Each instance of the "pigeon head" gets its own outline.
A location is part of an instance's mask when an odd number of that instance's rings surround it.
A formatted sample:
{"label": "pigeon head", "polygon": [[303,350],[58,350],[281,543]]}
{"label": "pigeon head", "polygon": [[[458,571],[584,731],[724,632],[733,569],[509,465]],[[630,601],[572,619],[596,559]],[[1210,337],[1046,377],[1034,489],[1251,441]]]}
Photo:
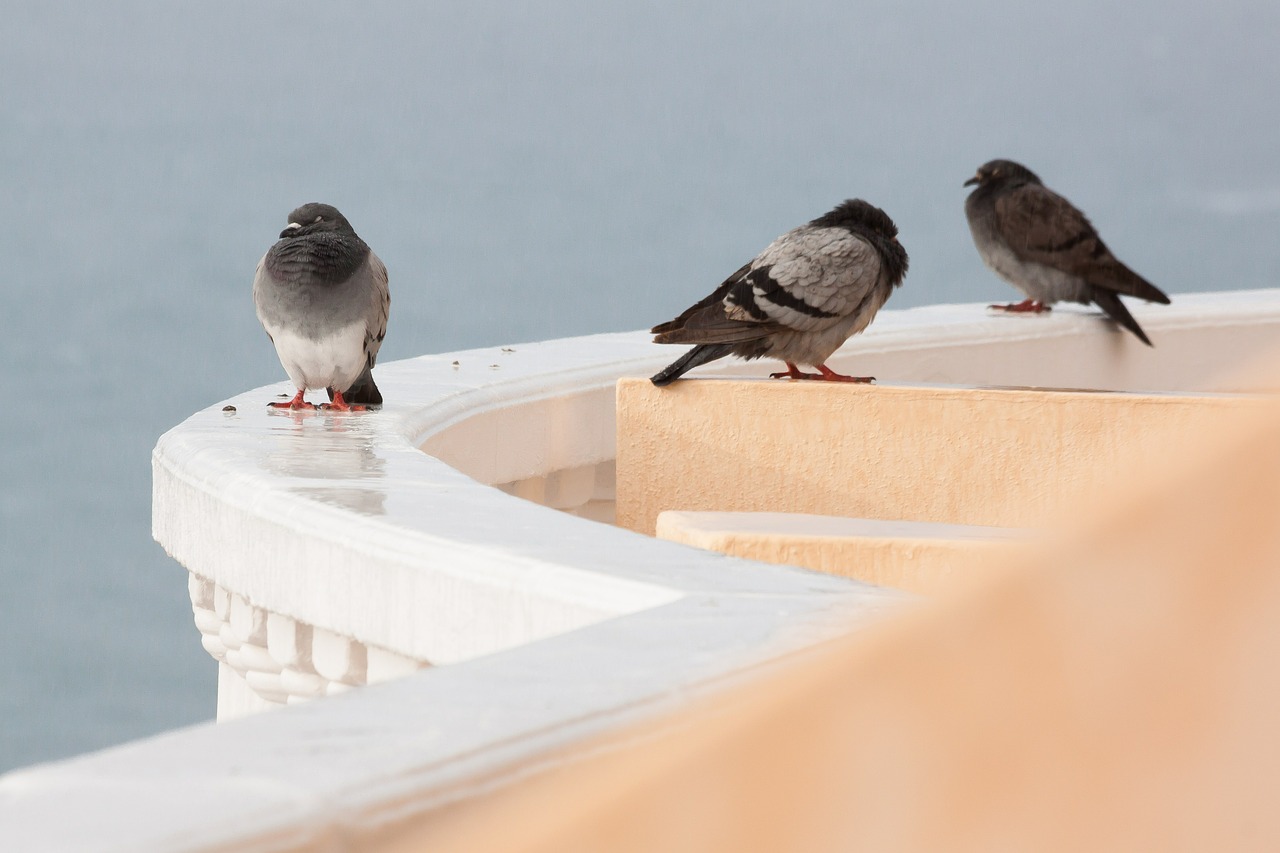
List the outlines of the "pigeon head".
{"label": "pigeon head", "polygon": [[332,205],[312,202],[301,206],[290,213],[287,227],[280,234],[281,238],[295,237],[324,232],[335,232],[356,237],[356,233],[346,218]]}
{"label": "pigeon head", "polygon": [[896,239],[898,232],[895,223],[883,210],[860,199],[851,199],[843,202],[831,211],[809,223],[816,227],[842,227],[853,230],[869,231],[889,239]]}
{"label": "pigeon head", "polygon": [[988,162],[981,166],[975,175],[965,182],[964,186],[978,185],[984,187],[996,184],[1041,184],[1039,177],[1029,169],[1014,161],[1002,159],[997,159]]}

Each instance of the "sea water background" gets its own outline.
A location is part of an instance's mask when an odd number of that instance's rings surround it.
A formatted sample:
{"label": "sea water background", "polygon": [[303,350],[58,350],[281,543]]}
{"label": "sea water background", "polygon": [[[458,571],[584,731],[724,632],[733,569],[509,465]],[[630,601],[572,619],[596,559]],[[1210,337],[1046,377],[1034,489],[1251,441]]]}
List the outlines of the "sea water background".
{"label": "sea water background", "polygon": [[977,260],[963,219],[961,182],[992,156],[1019,158],[1085,209],[1119,255],[1170,293],[1280,285],[1280,6],[1271,0],[1045,4],[1011,0],[758,3],[443,2],[277,3],[41,2],[0,2],[0,169],[0,374],[5,378],[0,448],[0,769],[89,750],[213,716],[216,673],[192,626],[184,571],[149,538],[149,452],[159,434],[194,411],[243,390],[285,378],[249,302],[252,271],[296,204],[317,199],[337,204],[390,267],[394,303],[383,360],[467,347],[644,327],[680,311],[777,235],[853,195],[881,204],[898,222],[912,269],[889,307],[1013,297]]}

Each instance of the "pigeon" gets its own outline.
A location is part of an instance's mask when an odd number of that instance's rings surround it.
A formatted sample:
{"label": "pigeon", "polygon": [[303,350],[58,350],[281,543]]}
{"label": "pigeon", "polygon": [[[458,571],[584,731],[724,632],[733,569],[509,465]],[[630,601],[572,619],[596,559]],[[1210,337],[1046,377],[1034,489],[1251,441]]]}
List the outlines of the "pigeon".
{"label": "pigeon", "polygon": [[1017,162],[999,159],[984,164],[964,186],[978,185],[966,199],[965,210],[975,244],[985,264],[1029,297],[1021,303],[989,306],[1000,311],[1041,313],[1060,300],[1097,305],[1110,317],[1150,347],[1152,343],[1120,299],[1121,294],[1169,305],[1170,297],[1122,263],[1108,249],[1084,214],[1066,199],[1044,186],[1038,176]]}
{"label": "pigeon", "polygon": [[[654,343],[695,344],[692,350],[650,379],[657,386],[666,386],[693,368],[731,354],[747,360],[770,356],[785,362],[787,371],[771,374],[772,378],[858,382],[872,382],[874,377],[845,376],[829,369],[824,362],[849,338],[865,329],[907,273],[908,255],[897,239],[898,229],[887,213],[861,199],[846,200],[826,214],[777,238],[751,261],[739,268],[709,295],[672,320],[653,327]],[[802,373],[798,364],[815,366],[820,373]]]}
{"label": "pigeon", "polygon": [[390,303],[387,268],[334,206],[311,202],[293,210],[279,240],[266,253],[257,266],[253,292],[257,315],[274,345],[282,365],[298,390],[291,402],[270,403],[272,407],[292,409],[316,408],[303,398],[307,389],[326,388],[331,402],[321,408],[355,412],[383,402],[371,372],[385,335]]}

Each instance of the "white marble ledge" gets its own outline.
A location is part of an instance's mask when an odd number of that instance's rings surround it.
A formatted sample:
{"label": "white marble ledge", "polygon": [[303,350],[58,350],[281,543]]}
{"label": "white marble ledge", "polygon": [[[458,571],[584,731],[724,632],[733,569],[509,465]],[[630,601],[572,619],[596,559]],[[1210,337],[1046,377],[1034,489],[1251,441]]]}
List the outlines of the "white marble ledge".
{"label": "white marble ledge", "polygon": [[[290,414],[265,408],[286,386],[258,389],[198,413],[160,439],[154,454],[154,531],[158,541],[191,572],[255,606],[424,664],[449,664],[661,604],[694,590],[750,593],[774,583],[753,569],[689,566],[670,546],[539,507],[514,495],[547,498],[548,481],[570,492],[571,472],[585,472],[582,488],[590,496],[614,455],[613,385],[619,376],[653,372],[681,350],[652,345],[644,333],[623,333],[429,356],[383,365],[378,378],[390,403],[380,412],[363,414]],[[1172,306],[1133,305],[1157,346],[1150,350],[1095,314],[1068,307],[1040,317],[991,316],[978,304],[883,312],[868,333],[852,340],[832,364],[877,374],[885,381],[1190,390],[1212,389],[1219,374],[1276,339],[1280,290],[1177,296]],[[699,373],[761,376],[773,366],[727,361]]]}
{"label": "white marble ledge", "polygon": [[[569,758],[586,739],[684,704],[697,695],[857,627],[902,599],[881,590],[798,570],[736,560],[648,538],[524,501],[471,478],[506,486],[595,465],[591,497],[607,501],[606,465],[613,457],[611,389],[619,375],[648,375],[680,352],[650,344],[643,333],[625,333],[417,358],[377,368],[389,405],[377,414],[293,416],[264,408],[284,386],[255,390],[199,413],[161,438],[155,452],[155,535],[193,575],[193,603],[205,610],[210,650],[228,656],[235,641],[268,650],[240,656],[246,671],[289,667],[339,685],[369,680],[351,643],[386,652],[405,667],[438,664],[408,677],[220,726],[205,725],[0,777],[0,850],[336,850],[389,823],[471,797]],[[1069,309],[1038,318],[993,317],[976,305],[888,311],[832,360],[833,367],[874,373],[884,381],[1213,391],[1223,373],[1280,339],[1280,291],[1174,296],[1174,305],[1133,307],[1157,346],[1149,350],[1091,314]],[[698,373],[760,376],[772,366],[728,362]],[[315,631],[340,645],[335,664],[316,659]],[[309,661],[299,625],[313,628]],[[273,615],[286,633],[272,644]]]}

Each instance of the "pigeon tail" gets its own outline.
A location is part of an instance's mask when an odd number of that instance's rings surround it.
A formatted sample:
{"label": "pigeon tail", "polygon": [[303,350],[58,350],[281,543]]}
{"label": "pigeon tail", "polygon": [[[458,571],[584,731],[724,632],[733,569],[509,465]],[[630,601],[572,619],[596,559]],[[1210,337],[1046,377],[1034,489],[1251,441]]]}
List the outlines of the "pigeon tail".
{"label": "pigeon tail", "polygon": [[[364,370],[352,385],[341,394],[348,404],[379,405],[383,404],[383,398],[372,377],[371,367],[367,365]],[[333,389],[327,389],[330,401],[334,401],[334,394]]]}
{"label": "pigeon tail", "polygon": [[669,366],[651,378],[653,384],[660,387],[668,385],[693,368],[729,355],[735,348],[730,344],[707,344],[696,346]]}
{"label": "pigeon tail", "polygon": [[1133,334],[1147,346],[1154,346],[1117,294],[1113,291],[1098,287],[1094,287],[1091,294],[1092,300],[1097,305],[1113,320]]}
{"label": "pigeon tail", "polygon": [[1163,291],[1123,264],[1117,261],[1114,268],[1107,270],[1105,275],[1099,276],[1091,282],[1095,288],[1104,287],[1121,294],[1137,297],[1149,302],[1164,304],[1170,304],[1170,298]]}

